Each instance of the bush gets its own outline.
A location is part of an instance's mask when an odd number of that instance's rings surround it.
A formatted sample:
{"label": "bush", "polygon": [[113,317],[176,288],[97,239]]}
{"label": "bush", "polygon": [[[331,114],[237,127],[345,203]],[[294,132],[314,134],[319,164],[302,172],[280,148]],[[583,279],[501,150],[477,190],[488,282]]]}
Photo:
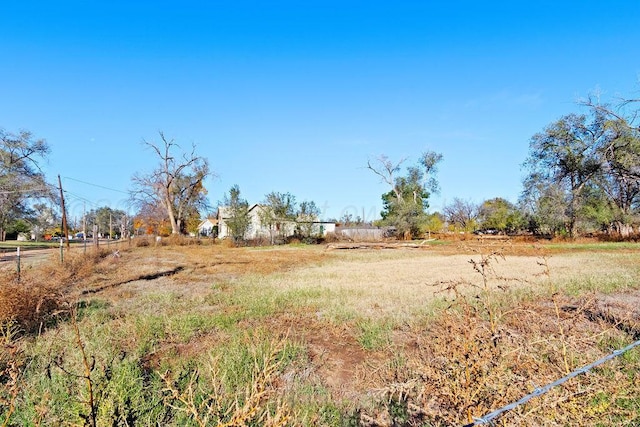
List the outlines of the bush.
{"label": "bush", "polygon": [[11,325],[22,332],[30,333],[38,331],[41,327],[51,321],[56,311],[60,309],[62,302],[61,296],[53,287],[31,286],[11,280],[6,280],[4,284],[0,287],[0,325]]}
{"label": "bush", "polygon": [[150,243],[151,237],[149,236],[137,236],[132,240],[134,244],[135,247],[147,247],[151,245],[151,241]]}
{"label": "bush", "polygon": [[68,295],[77,282],[95,273],[96,266],[112,252],[107,249],[92,251],[86,254],[65,255],[65,261],[62,265],[56,255],[49,262],[36,271],[30,270],[24,272],[19,283],[13,273],[5,272],[0,287],[0,325],[14,324],[22,333],[33,333],[38,331],[44,326],[54,321],[57,315],[65,310]]}

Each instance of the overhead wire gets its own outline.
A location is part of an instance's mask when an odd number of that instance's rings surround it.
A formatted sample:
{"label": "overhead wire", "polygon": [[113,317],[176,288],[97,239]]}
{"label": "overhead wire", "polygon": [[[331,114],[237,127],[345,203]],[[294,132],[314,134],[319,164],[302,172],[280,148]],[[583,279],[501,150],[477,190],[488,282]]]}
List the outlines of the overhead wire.
{"label": "overhead wire", "polygon": [[81,180],[75,178],[67,177],[65,175],[64,179],[66,179],[88,185],[116,192],[129,195],[130,194],[129,192],[116,189],[97,184],[92,183]]}

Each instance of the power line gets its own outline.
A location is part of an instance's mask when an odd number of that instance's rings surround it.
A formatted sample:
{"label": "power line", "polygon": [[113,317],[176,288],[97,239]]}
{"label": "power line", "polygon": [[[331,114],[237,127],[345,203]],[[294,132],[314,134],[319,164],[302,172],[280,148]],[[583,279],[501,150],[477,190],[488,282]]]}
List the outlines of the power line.
{"label": "power line", "polygon": [[64,193],[69,195],[74,198],[78,200],[80,200],[87,203],[88,204],[93,205],[97,207],[99,207],[100,204],[96,202],[94,202],[87,198],[82,196],[68,191],[69,190],[64,190]]}
{"label": "power line", "polygon": [[65,195],[67,195],[76,200],[78,200],[84,202],[88,205],[94,208],[110,207],[113,205],[110,203],[102,203],[93,201],[85,197],[78,194],[76,194],[67,190],[64,190]]}
{"label": "power line", "polygon": [[124,191],[116,189],[115,189],[101,185],[92,183],[77,179],[65,176],[63,178],[81,183],[87,185],[93,186],[99,188],[105,189],[107,190],[116,192],[129,195],[129,192]]}

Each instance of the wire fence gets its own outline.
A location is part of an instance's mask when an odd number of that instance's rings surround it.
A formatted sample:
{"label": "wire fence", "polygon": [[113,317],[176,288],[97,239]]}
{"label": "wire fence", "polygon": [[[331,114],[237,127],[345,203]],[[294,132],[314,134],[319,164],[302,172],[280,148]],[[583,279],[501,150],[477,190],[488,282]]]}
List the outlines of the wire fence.
{"label": "wire fence", "polygon": [[537,388],[531,393],[523,397],[519,400],[494,411],[482,417],[478,418],[472,423],[463,426],[468,427],[487,424],[492,425],[494,420],[502,414],[526,403],[533,398],[544,394],[553,388],[564,383],[570,379],[585,373],[598,366],[621,355],[630,350],[640,345],[640,340],[639,340],[621,349],[614,351],[608,355],[590,364],[584,366],[557,380],[542,387]]}

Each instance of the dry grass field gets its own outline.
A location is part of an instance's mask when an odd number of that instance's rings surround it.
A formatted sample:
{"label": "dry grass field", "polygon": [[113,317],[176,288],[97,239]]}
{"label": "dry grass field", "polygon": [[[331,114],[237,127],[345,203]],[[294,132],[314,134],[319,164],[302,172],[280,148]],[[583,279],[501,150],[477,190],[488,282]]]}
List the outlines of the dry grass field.
{"label": "dry grass field", "polygon": [[[3,264],[0,301],[0,425],[116,425],[120,426],[193,425],[306,425],[429,426],[464,425],[640,338],[640,251],[636,243],[583,243],[563,244],[473,240],[457,242],[434,242],[415,248],[340,250],[317,246],[233,248],[218,244],[122,246],[116,258],[111,250],[68,253],[63,264],[54,255],[49,261],[24,265],[19,283],[9,262]],[[496,425],[638,425],[640,419],[640,352],[635,349],[496,418]]]}

